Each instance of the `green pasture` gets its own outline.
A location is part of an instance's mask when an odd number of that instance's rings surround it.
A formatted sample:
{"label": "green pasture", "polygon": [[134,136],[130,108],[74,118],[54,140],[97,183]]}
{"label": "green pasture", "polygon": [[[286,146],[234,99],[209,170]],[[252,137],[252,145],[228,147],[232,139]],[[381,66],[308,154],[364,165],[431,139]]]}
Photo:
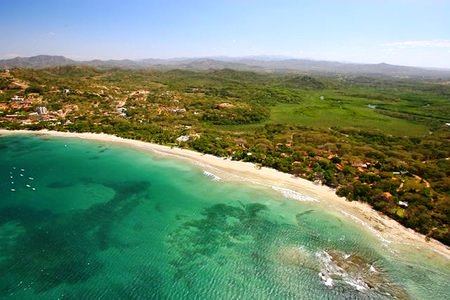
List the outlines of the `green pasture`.
{"label": "green pasture", "polygon": [[365,102],[368,101],[357,101],[353,103],[349,101],[328,100],[307,101],[299,104],[279,104],[274,106],[271,110],[270,122],[275,123],[288,124],[318,128],[328,128],[332,127],[345,128],[352,128],[375,132],[382,132],[388,134],[400,136],[420,136],[428,133],[428,128],[424,125],[403,119],[396,118],[384,115],[378,112],[377,109],[369,108]]}

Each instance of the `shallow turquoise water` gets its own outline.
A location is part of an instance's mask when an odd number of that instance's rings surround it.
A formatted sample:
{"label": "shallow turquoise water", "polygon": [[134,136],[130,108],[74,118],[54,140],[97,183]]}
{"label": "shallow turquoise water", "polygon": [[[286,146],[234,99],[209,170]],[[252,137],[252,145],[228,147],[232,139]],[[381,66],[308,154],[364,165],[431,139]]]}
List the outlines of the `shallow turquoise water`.
{"label": "shallow turquoise water", "polygon": [[0,137],[0,298],[23,299],[239,299],[385,299],[393,298],[444,299],[449,295],[450,264],[445,260],[436,260],[421,251],[411,251],[406,254],[396,253],[358,224],[342,216],[328,213],[319,204],[285,199],[271,189],[212,180],[203,174],[201,169],[184,162],[157,157],[131,149],[88,141],[27,136]]}

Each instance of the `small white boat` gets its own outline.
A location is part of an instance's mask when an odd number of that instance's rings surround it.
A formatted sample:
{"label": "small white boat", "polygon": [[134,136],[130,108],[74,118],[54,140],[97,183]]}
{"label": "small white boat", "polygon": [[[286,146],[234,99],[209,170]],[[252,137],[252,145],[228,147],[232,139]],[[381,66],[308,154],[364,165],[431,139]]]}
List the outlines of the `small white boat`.
{"label": "small white boat", "polygon": [[11,192],[15,192],[16,190],[15,189],[11,189]]}

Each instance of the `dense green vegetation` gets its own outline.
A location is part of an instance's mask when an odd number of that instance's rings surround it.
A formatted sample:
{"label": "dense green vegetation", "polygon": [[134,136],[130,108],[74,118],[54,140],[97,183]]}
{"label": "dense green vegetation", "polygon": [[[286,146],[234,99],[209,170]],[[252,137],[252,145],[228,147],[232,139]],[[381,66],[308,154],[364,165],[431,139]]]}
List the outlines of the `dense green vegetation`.
{"label": "dense green vegetation", "polygon": [[[407,79],[332,76],[317,76],[298,74],[269,74],[220,70],[201,72],[181,70],[166,71],[109,69],[105,70],[83,67],[60,67],[46,70],[29,70],[17,69],[2,73],[0,81],[0,101],[6,104],[13,95],[26,96],[34,95],[33,106],[45,106],[56,113],[32,119],[24,109],[10,107],[2,110],[0,126],[4,128],[52,129],[57,130],[104,132],[124,137],[194,149],[198,151],[253,162],[325,184],[336,189],[338,194],[350,200],[364,201],[407,226],[450,245],[449,221],[450,217],[450,128],[446,123],[450,121],[450,85],[444,81],[420,81]],[[183,134],[191,138],[186,142],[175,141]],[[126,108],[126,113],[121,115],[117,108]],[[63,93],[63,89],[70,89],[68,94]]]}

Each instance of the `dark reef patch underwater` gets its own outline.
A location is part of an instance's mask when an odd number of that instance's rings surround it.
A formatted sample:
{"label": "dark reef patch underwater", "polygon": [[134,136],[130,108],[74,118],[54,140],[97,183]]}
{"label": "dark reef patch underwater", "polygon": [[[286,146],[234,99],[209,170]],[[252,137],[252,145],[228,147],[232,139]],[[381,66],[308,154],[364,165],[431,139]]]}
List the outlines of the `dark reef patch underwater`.
{"label": "dark reef patch underwater", "polygon": [[318,204],[284,199],[272,190],[210,180],[199,168],[173,160],[159,158],[130,149],[87,141],[29,136],[0,136],[0,298],[21,299],[270,299],[409,299],[443,299],[450,294],[447,280],[450,276],[449,265],[420,261],[420,253],[409,259],[394,253],[376,237],[346,218],[326,213]]}

